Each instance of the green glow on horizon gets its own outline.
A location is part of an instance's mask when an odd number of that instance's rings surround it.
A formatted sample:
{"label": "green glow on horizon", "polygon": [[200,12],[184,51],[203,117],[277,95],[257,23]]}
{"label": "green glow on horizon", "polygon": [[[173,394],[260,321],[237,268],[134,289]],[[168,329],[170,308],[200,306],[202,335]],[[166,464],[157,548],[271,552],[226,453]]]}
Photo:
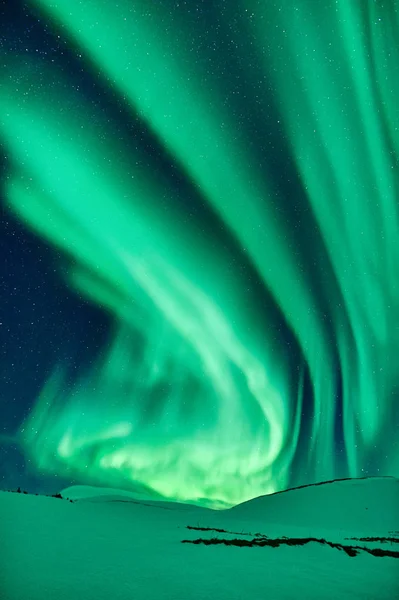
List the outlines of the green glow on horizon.
{"label": "green glow on horizon", "polygon": [[[158,178],[138,139],[135,157],[126,139],[115,136],[110,124],[53,64],[42,66],[41,85],[35,88],[35,68],[8,57],[6,74],[0,78],[0,135],[13,162],[5,190],[10,207],[37,233],[64,251],[70,261],[69,285],[112,314],[115,324],[114,338],[84,379],[67,386],[60,367],[50,377],[24,430],[24,442],[40,468],[116,485],[139,483],[165,498],[223,506],[284,488],[290,482],[293,459],[298,455],[302,407],[302,369],[293,374],[281,341],[269,333],[268,320],[251,294],[245,273],[232,268],[230,254],[218,237],[188,218],[177,202],[173,179]],[[341,458],[350,476],[361,475],[365,459],[374,451],[381,457],[381,470],[399,474],[398,452],[387,450],[385,437],[394,435],[392,416],[397,372],[399,299],[398,188],[399,127],[392,92],[399,82],[397,46],[388,44],[399,31],[399,14],[374,4],[362,9],[354,2],[282,1],[280,7],[244,4],[255,17],[242,19],[254,54],[247,61],[264,75],[256,93],[266,99],[273,88],[294,162],[324,246],[313,253],[327,281],[313,282],[292,243],[292,232],[277,207],[286,200],[274,183],[273,172],[265,172],[245,138],[245,127],[236,119],[215,65],[213,85],[203,85],[207,75],[201,62],[190,60],[191,33],[182,15],[171,15],[158,5],[150,15],[130,0],[120,2],[118,7],[105,0],[36,0],[33,4],[62,28],[129,106],[133,118],[140,115],[244,251],[295,337],[312,381],[314,404],[308,454],[299,460],[311,479],[331,479],[336,472],[335,439],[335,363],[339,359],[343,389],[342,424],[346,455]],[[319,285],[329,302],[325,307],[316,293]],[[21,88],[36,90],[20,103]]]}

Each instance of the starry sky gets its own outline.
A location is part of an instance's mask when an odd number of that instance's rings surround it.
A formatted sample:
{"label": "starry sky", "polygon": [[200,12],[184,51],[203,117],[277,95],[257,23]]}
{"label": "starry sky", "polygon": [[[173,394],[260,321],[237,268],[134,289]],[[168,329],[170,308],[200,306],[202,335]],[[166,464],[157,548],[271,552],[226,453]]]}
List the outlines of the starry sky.
{"label": "starry sky", "polygon": [[220,508],[290,487],[340,477],[399,474],[399,219],[398,190],[399,4],[394,0],[275,0],[160,0],[155,3],[138,0],[35,0],[3,3],[0,15],[0,142],[1,146],[0,315],[0,486],[46,491],[75,483],[115,486],[150,496]]}

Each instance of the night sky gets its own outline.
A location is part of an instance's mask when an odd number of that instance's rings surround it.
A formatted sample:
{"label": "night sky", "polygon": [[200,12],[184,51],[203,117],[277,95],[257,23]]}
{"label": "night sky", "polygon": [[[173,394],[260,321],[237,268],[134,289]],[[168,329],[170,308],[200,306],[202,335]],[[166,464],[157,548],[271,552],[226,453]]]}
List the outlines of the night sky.
{"label": "night sky", "polygon": [[186,0],[33,0],[29,2],[7,1],[0,10],[0,120],[1,175],[0,270],[0,487],[50,491],[74,483],[114,486],[169,499],[221,507],[298,485],[342,477],[399,474],[399,110],[399,3],[394,0]]}

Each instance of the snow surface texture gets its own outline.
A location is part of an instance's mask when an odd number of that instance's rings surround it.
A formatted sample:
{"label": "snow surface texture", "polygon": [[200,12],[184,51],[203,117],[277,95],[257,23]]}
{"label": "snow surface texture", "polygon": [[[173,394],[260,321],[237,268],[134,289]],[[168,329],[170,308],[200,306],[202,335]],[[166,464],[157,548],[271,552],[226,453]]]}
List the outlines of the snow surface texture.
{"label": "snow surface texture", "polygon": [[[219,511],[175,503],[140,500],[121,490],[98,489],[81,486],[65,489],[62,496],[74,499],[73,503],[55,498],[0,492],[0,600],[86,599],[101,600],[166,599],[175,600],[330,599],[392,600],[399,597],[399,558],[372,556],[362,551],[354,558],[335,548],[313,542],[303,546],[245,547],[181,543],[198,539],[252,539],[258,533],[270,537],[323,537],[331,542],[399,551],[399,479],[380,478],[333,482],[261,497],[227,510]],[[392,541],[353,541],[346,538],[392,538]]]}

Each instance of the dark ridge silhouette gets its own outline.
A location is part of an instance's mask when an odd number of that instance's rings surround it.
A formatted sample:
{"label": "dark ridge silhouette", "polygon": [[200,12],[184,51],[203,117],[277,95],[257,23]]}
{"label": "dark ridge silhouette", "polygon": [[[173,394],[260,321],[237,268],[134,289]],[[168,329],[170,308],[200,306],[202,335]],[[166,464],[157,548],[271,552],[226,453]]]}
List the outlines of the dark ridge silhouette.
{"label": "dark ridge silhouette", "polygon": [[226,530],[222,529],[206,527],[203,527],[189,526],[190,525],[186,526],[187,529],[205,531],[214,531],[224,533],[231,533]]}
{"label": "dark ridge silhouette", "polygon": [[379,542],[383,543],[386,542],[395,543],[399,543],[399,538],[395,537],[351,537],[347,538],[344,538],[347,540],[351,540],[369,542]]}
{"label": "dark ridge silhouette", "polygon": [[3,490],[12,493],[20,493],[28,495],[33,495],[37,496],[41,495],[45,497],[50,497],[65,500],[70,502],[73,503],[74,501],[68,498],[64,498],[60,493],[52,494],[54,495],[45,494],[31,493],[25,490],[21,490],[21,489],[19,486],[17,490]]}
{"label": "dark ridge silhouette", "polygon": [[344,551],[348,556],[353,557],[357,556],[360,552],[365,552],[377,557],[386,557],[399,558],[399,552],[382,549],[371,549],[359,546],[351,546],[330,542],[324,539],[312,538],[279,538],[275,539],[261,538],[255,538],[251,540],[239,539],[228,539],[214,538],[206,539],[200,538],[193,540],[181,540],[181,543],[185,543],[211,545],[218,545],[222,544],[227,546],[231,545],[241,547],[252,547],[256,546],[263,547],[263,546],[278,547],[282,545],[295,546],[302,546],[312,542],[327,545],[340,551]]}
{"label": "dark ridge silhouette", "polygon": [[[190,526],[189,525],[185,527],[190,530],[209,531],[214,531],[220,533],[227,533],[229,534],[249,536],[268,539],[268,536],[265,535],[261,533],[253,533],[241,531],[241,532],[232,531],[228,531],[223,529],[213,528],[208,527]],[[289,539],[284,536],[283,535],[283,539]]]}
{"label": "dark ridge silhouette", "polygon": [[320,486],[334,483],[338,482],[349,481],[357,481],[379,479],[391,479],[396,480],[399,484],[399,478],[392,476],[368,476],[356,478],[341,478],[302,485],[278,491],[271,494],[262,495],[243,502],[233,507],[228,510],[232,510],[237,507],[252,501],[253,500],[263,497],[269,497],[284,493],[306,488]]}
{"label": "dark ridge silhouette", "polygon": [[[140,501],[129,498],[129,499],[125,500],[121,499],[107,499],[107,503],[121,503],[136,504],[153,508],[161,509],[166,510],[173,510],[173,509],[169,507],[161,506],[150,504]],[[103,497],[106,498],[106,496]]]}

